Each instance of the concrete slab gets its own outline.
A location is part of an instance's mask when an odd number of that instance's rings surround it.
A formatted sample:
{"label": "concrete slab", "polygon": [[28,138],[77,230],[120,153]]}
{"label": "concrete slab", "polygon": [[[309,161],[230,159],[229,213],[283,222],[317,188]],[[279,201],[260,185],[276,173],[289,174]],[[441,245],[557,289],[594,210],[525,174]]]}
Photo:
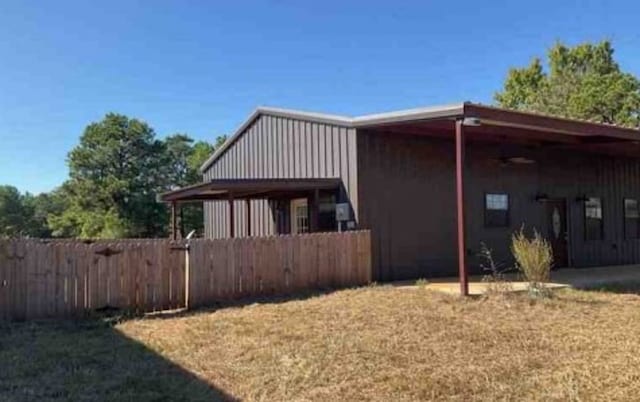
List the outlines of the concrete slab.
{"label": "concrete slab", "polygon": [[[436,282],[428,282],[423,285],[419,285],[415,282],[396,282],[392,284],[394,287],[405,288],[422,288],[449,294],[456,295],[460,295],[460,287],[458,282],[452,280],[448,281],[440,280]],[[484,295],[490,288],[490,282],[469,282],[469,295]],[[527,291],[528,283],[519,281],[511,282],[510,280],[509,285],[509,291],[514,292],[522,292]],[[570,285],[558,283],[547,283],[546,287],[550,289],[557,289],[570,287]]]}
{"label": "concrete slab", "polygon": [[[570,268],[560,269],[551,273],[551,282],[546,285],[552,289],[572,287],[579,288],[592,288],[613,283],[636,282],[640,283],[640,265],[627,265],[623,266],[612,266],[588,268]],[[446,278],[439,278],[427,279],[423,287],[428,289],[455,295],[460,294],[458,277],[448,277]],[[481,295],[486,293],[489,288],[490,284],[482,281],[483,276],[471,276],[469,280],[469,294],[474,295]],[[510,274],[505,277],[509,281],[512,292],[527,291],[527,282],[523,281],[520,274]],[[416,281],[399,281],[391,284],[396,287],[418,288]]]}

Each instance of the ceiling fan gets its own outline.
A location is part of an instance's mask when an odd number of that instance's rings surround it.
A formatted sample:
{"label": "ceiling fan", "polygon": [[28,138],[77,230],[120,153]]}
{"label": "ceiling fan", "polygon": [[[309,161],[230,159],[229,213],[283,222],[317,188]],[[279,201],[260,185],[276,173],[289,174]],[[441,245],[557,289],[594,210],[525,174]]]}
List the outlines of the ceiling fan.
{"label": "ceiling fan", "polygon": [[501,166],[516,165],[529,165],[537,163],[535,160],[522,156],[517,156],[507,157],[503,156],[503,157],[494,158],[491,160],[497,161]]}

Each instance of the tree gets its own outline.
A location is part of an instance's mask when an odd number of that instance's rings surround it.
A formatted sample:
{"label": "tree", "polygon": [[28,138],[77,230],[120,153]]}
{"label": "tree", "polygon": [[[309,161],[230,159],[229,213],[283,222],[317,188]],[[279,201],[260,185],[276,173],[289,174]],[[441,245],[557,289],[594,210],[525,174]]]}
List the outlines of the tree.
{"label": "tree", "polygon": [[70,179],[62,186],[69,204],[63,213],[51,217],[50,224],[54,233],[82,237],[151,237],[164,235],[166,228],[166,214],[165,207],[155,201],[155,195],[163,189],[162,168],[164,145],[156,139],[154,130],[144,122],[121,115],[109,113],[102,121],[90,124],[81,136],[80,144],[69,153],[68,160]]}
{"label": "tree", "polygon": [[613,56],[615,51],[608,40],[595,44],[587,43],[570,47],[558,42],[548,51],[548,67],[546,71],[540,59],[535,58],[528,67],[510,69],[505,81],[503,90],[495,94],[495,100],[500,106],[512,109],[538,112],[572,118],[636,127],[640,124],[640,81],[633,75],[622,71]]}
{"label": "tree", "polygon": [[50,196],[46,194],[42,194],[35,196],[29,193],[21,194],[14,186],[0,186],[0,236],[20,237],[24,236],[29,237],[50,237],[50,232],[47,225],[47,219],[48,211],[54,210],[59,204],[52,200]]}
{"label": "tree", "polygon": [[24,234],[25,224],[25,212],[22,203],[22,197],[20,193],[15,187],[9,186],[0,186],[0,236],[7,236],[12,237],[21,236]]}
{"label": "tree", "polygon": [[[185,134],[177,134],[167,137],[164,142],[166,149],[166,159],[165,166],[167,169],[166,177],[170,186],[175,188],[182,187],[198,183],[202,181],[202,177],[199,168],[218,146],[226,140],[225,136],[218,137],[216,143],[216,147],[207,142],[202,141],[194,142],[194,140]],[[192,230],[202,233],[204,220],[202,203],[195,203],[181,206],[179,219],[180,231],[183,236]]]}
{"label": "tree", "polygon": [[22,203],[25,216],[25,232],[29,237],[44,238],[48,238],[53,236],[53,232],[49,226],[49,217],[54,214],[60,214],[66,209],[66,198],[59,188],[49,193],[42,193],[35,196],[27,193],[23,196]]}

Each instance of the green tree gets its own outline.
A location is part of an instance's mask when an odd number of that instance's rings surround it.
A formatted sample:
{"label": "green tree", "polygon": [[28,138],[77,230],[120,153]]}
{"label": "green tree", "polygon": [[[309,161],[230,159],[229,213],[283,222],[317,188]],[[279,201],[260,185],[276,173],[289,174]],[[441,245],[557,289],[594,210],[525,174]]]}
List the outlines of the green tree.
{"label": "green tree", "polygon": [[26,220],[25,213],[22,202],[22,197],[20,193],[15,187],[6,185],[4,186],[0,186],[0,236],[4,236],[15,237],[25,235]]}
{"label": "green tree", "polygon": [[62,213],[52,217],[49,223],[55,234],[83,237],[152,237],[164,235],[166,230],[166,208],[155,201],[155,195],[164,189],[163,164],[164,144],[155,138],[155,133],[152,128],[142,121],[121,115],[109,113],[102,121],[90,124],[85,130],[80,139],[80,144],[69,153],[68,160],[70,179],[63,185],[63,190],[66,195],[68,206]]}
{"label": "green tree", "polygon": [[66,209],[66,198],[58,188],[49,193],[42,193],[35,196],[27,193],[22,197],[22,203],[25,216],[25,232],[29,237],[44,238],[52,237],[53,233],[49,225],[49,217],[54,214],[60,214]]}
{"label": "green tree", "polygon": [[573,118],[584,119],[607,123],[636,127],[640,124],[640,81],[633,75],[622,71],[614,58],[614,50],[609,41],[603,41],[596,44],[586,43],[571,47],[558,42],[548,51],[548,65],[546,71],[540,59],[535,58],[528,67],[511,69],[506,78],[503,89],[495,94],[495,99],[499,106],[513,109],[538,112]]}
{"label": "green tree", "polygon": [[[202,141],[194,142],[194,140],[185,134],[176,134],[165,139],[165,143],[166,161],[164,165],[167,170],[165,176],[168,180],[168,185],[172,188],[182,187],[198,183],[202,181],[202,176],[199,169],[206,159],[211,155],[215,148],[210,143]],[[180,209],[179,223],[181,232],[183,236],[192,230],[202,233],[204,220],[202,203],[184,204]],[[216,144],[223,143],[227,137],[218,137]]]}

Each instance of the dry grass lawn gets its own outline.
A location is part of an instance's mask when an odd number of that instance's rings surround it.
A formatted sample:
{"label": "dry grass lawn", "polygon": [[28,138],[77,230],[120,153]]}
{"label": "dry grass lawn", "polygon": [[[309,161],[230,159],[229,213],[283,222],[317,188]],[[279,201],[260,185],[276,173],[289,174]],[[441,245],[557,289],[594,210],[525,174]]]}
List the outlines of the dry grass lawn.
{"label": "dry grass lawn", "polygon": [[172,317],[127,320],[112,327],[95,324],[13,324],[0,332],[0,400],[46,399],[185,400],[233,397],[244,400],[461,400],[558,400],[636,400],[640,394],[640,301],[639,295],[560,290],[552,300],[531,302],[524,294],[466,300],[421,289],[399,289],[381,286],[344,291],[280,303],[251,304]]}

